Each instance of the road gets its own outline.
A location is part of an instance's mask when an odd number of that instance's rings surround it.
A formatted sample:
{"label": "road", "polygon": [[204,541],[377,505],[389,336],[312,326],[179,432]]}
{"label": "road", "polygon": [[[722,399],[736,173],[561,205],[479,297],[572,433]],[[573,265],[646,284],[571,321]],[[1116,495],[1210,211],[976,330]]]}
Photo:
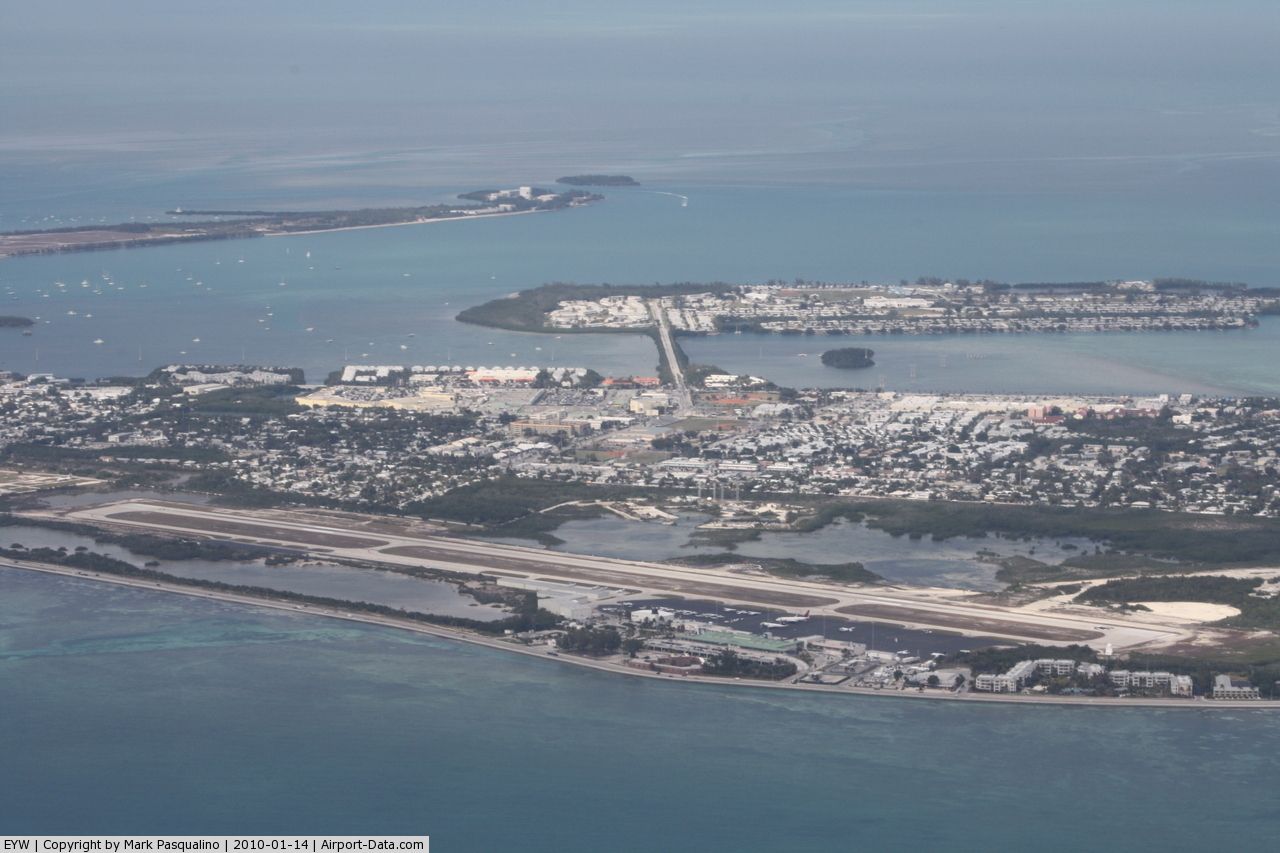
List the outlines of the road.
{"label": "road", "polygon": [[677,357],[669,321],[660,299],[652,299],[647,302],[650,312],[656,322],[660,338],[660,342],[675,383],[678,397],[678,405],[677,414],[686,414],[692,407],[692,398],[683,373],[683,368]]}
{"label": "road", "polygon": [[663,597],[672,595],[775,607],[836,617],[848,615],[912,627],[935,628],[1030,642],[1113,644],[1117,650],[1186,640],[1194,634],[1194,624],[1149,614],[1118,615],[1082,609],[1051,611],[973,603],[956,590],[858,585],[748,573],[729,567],[695,568],[545,550],[414,532],[375,531],[358,521],[287,510],[238,510],[141,500],[129,500],[92,507],[37,513],[102,526],[125,526],[207,538],[304,549],[316,555],[401,566],[428,566],[464,574],[488,574],[534,583],[550,580],[617,589],[620,595],[650,594]]}
{"label": "road", "polygon": [[137,579],[37,562],[11,560],[0,562],[0,570],[11,568],[112,584],[155,592],[165,592],[233,604],[266,608],[398,629],[500,649],[563,665],[577,666],[639,678],[672,680],[737,689],[799,690],[812,693],[837,693],[882,697],[965,702],[983,704],[1076,705],[1100,707],[1152,707],[1209,710],[1278,710],[1280,704],[1271,701],[1215,700],[1191,701],[1167,698],[1036,696],[1021,694],[982,694],[966,691],[957,693],[941,690],[915,691],[859,687],[848,684],[834,686],[798,683],[794,679],[777,682],[719,678],[711,676],[663,674],[627,666],[623,656],[601,659],[565,654],[548,658],[546,646],[529,646],[468,631],[406,619],[236,592],[217,591],[171,582]]}

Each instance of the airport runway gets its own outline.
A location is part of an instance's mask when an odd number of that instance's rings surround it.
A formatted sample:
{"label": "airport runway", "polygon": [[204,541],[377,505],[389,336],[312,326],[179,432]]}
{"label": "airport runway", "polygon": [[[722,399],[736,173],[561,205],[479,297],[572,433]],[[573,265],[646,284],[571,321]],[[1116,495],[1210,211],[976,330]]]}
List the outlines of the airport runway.
{"label": "airport runway", "polygon": [[708,598],[729,603],[764,605],[927,628],[987,635],[1028,642],[1112,644],[1117,650],[1147,645],[1162,645],[1189,638],[1194,632],[1194,624],[1091,613],[1045,611],[973,603],[953,590],[848,584],[747,573],[725,567],[695,568],[559,552],[436,535],[406,526],[401,533],[392,525],[374,523],[374,517],[289,510],[241,510],[144,500],[128,500],[91,507],[34,513],[102,526],[118,526],[221,540],[298,548],[320,555],[387,564],[436,568],[464,574],[488,574],[535,581],[548,579],[634,590],[636,594]]}

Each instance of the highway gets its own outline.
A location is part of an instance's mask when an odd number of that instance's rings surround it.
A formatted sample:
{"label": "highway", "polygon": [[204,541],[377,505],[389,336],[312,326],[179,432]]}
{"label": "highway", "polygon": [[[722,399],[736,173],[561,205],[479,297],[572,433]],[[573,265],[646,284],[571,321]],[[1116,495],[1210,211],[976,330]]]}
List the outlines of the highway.
{"label": "highway", "polygon": [[341,516],[285,510],[247,511],[143,500],[126,501],[62,511],[46,510],[31,513],[101,526],[139,528],[197,537],[302,549],[319,556],[403,566],[426,566],[464,574],[486,574],[533,581],[553,580],[617,588],[629,595],[684,596],[840,616],[1043,643],[1112,643],[1117,649],[1166,644],[1192,637],[1194,625],[1148,614],[1118,616],[1097,611],[1057,610],[996,606],[969,601],[966,594],[954,590],[845,584],[774,576],[727,567],[695,568],[552,551],[375,526],[355,515]]}
{"label": "highway", "polygon": [[683,372],[683,368],[677,356],[669,321],[660,299],[652,299],[647,302],[650,312],[656,322],[662,347],[677,390],[678,400],[677,414],[686,414],[692,407],[692,398]]}

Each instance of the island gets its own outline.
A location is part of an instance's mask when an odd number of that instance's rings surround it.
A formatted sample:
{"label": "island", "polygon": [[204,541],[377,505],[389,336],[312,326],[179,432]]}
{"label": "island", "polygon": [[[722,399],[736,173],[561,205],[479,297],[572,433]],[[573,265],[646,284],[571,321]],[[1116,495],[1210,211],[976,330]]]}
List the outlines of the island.
{"label": "island", "polygon": [[647,303],[658,303],[677,336],[748,332],[788,335],[893,335],[1169,331],[1248,328],[1257,325],[1259,316],[1280,312],[1280,288],[1179,279],[1054,283],[1006,283],[984,280],[922,278],[913,283],[842,283],[772,280],[763,284],[683,283],[664,285],[602,285],[553,283],[467,310],[458,318],[463,321],[525,331],[638,331],[655,326]]}
{"label": "island", "polygon": [[598,186],[629,187],[640,186],[639,182],[630,176],[623,175],[587,174],[583,175],[566,176],[558,178],[555,183],[576,186]]}
{"label": "island", "polygon": [[8,315],[0,315],[0,328],[27,328],[34,325],[34,321],[27,317]]}
{"label": "island", "polygon": [[603,196],[582,190],[555,191],[523,186],[515,188],[464,193],[458,197],[473,204],[435,204],[419,206],[308,211],[176,208],[165,212],[172,217],[209,217],[194,222],[134,222],[0,233],[0,257],[123,248],[182,242],[292,235],[362,228],[417,224],[439,221],[500,216],[560,210],[601,201]]}
{"label": "island", "polygon": [[821,362],[825,366],[843,369],[862,369],[874,366],[874,351],[868,348],[854,347],[847,347],[825,351],[821,357]]}
{"label": "island", "polygon": [[[914,283],[841,283],[771,280],[763,284],[732,284],[723,282],[658,284],[583,284],[556,282],[525,290],[466,309],[457,316],[458,321],[514,331],[550,333],[640,333],[659,343],[659,377],[704,388],[769,387],[765,378],[730,374],[711,365],[691,366],[678,343],[681,337],[734,333],[842,336],[961,334],[1092,333],[1244,329],[1258,325],[1258,317],[1280,311],[1280,288],[1184,279],[1011,284],[987,280],[920,278]],[[855,358],[845,367],[868,367]]]}
{"label": "island", "polygon": [[[1280,494],[1274,488],[1280,397],[976,394],[772,388],[750,377],[710,374],[697,384],[679,354],[667,357],[673,377],[601,376],[585,365],[349,364],[318,386],[290,366],[171,363],[140,377],[97,381],[8,374],[0,388],[0,558],[7,566],[416,630],[617,673],[837,693],[966,700],[1199,708],[1266,707],[1280,674]],[[834,525],[860,528],[858,536],[895,539],[904,558],[942,540],[985,570],[964,569],[980,586],[936,586],[883,560],[869,567],[836,549],[829,560],[760,554],[751,542],[800,538]],[[329,571],[453,584],[468,610],[419,610],[371,591],[368,601],[326,597],[305,572],[211,572],[195,563],[211,559],[265,566],[324,564]],[[652,546],[642,559],[515,546],[512,539],[555,545],[565,523],[590,524],[607,515],[607,525],[686,525],[688,545]],[[651,296],[648,323],[667,349],[676,309]],[[52,506],[34,503],[40,491],[99,489],[99,499]],[[215,498],[219,505],[186,502],[177,491]]]}

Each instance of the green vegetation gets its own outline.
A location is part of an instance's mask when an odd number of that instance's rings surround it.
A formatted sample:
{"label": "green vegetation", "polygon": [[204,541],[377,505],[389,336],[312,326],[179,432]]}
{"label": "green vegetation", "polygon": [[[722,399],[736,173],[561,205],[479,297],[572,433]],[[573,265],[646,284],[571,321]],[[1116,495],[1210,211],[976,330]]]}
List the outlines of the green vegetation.
{"label": "green vegetation", "polygon": [[[584,333],[647,334],[654,342],[659,355],[658,374],[663,383],[670,384],[675,381],[656,327],[621,329],[599,328],[562,328],[547,325],[547,315],[566,300],[595,300],[609,296],[667,297],[690,293],[722,293],[732,289],[732,285],[721,283],[680,283],[665,285],[583,285],[555,282],[463,310],[455,319],[465,323],[516,331],[562,334]],[[705,375],[726,372],[717,366],[691,364],[673,334],[673,348],[690,384],[698,387]]]}
{"label": "green vegetation", "polygon": [[1159,454],[1186,450],[1193,436],[1186,430],[1175,427],[1167,414],[1158,418],[1128,417],[1069,419],[1063,423],[1066,428],[1082,437],[1090,437],[1109,444],[1147,447]]}
{"label": "green vegetation", "polygon": [[10,315],[0,315],[0,328],[26,328],[34,325],[34,320],[26,317]]}
{"label": "green vegetation", "polygon": [[90,525],[46,519],[0,514],[0,527],[24,526],[42,528],[79,536],[91,537],[96,543],[117,545],[135,554],[167,560],[185,560],[190,559],[252,561],[278,552],[273,549],[235,543],[174,537],[145,533],[124,533],[101,529]]}
{"label": "green vegetation", "polygon": [[1131,569],[1136,557],[1150,570],[1183,571],[1190,569],[1264,564],[1280,558],[1280,520],[1251,517],[1217,517],[1150,510],[1131,510],[879,500],[838,500],[819,505],[813,514],[797,523],[796,528],[802,532],[816,530],[841,518],[861,522],[894,535],[929,536],[938,541],[956,537],[980,538],[993,534],[1016,538],[1086,538],[1106,545],[1113,553],[1080,554],[1065,561],[1061,566],[1046,566],[1033,577],[1005,576],[1004,580],[1068,580],[1101,577]]}
{"label": "green vegetation", "polygon": [[690,386],[699,388],[703,387],[708,376],[718,374],[726,374],[730,372],[715,364],[705,364],[689,363],[686,355],[678,343],[678,339],[673,338],[673,346],[677,355],[687,366],[684,371],[686,381]]}
{"label": "green vegetation", "polygon": [[460,628],[492,635],[502,635],[507,631],[545,630],[556,626],[560,620],[557,616],[536,606],[536,595],[529,595],[525,608],[505,619],[488,622],[468,618],[416,612],[365,602],[349,601],[267,588],[176,576],[149,568],[140,568],[130,563],[95,552],[45,548],[0,548],[0,558],[53,564],[104,574],[155,581],[206,590],[246,595],[273,601],[286,601]]}
{"label": "green vegetation", "polygon": [[[732,289],[732,285],[721,283],[706,284],[684,283],[665,285],[585,285],[557,282],[548,284],[466,309],[456,317],[460,322],[515,331],[554,333],[591,332],[603,332],[611,330],[597,329],[574,330],[551,327],[546,324],[546,315],[565,300],[594,300],[609,296],[636,296],[647,298],[709,292],[722,293]],[[635,329],[614,331],[636,333]]]}
{"label": "green vegetation", "polygon": [[[582,190],[571,190],[562,192],[531,186],[531,199],[518,195],[503,195],[495,200],[511,207],[514,211],[547,210],[561,209],[568,206],[573,202],[590,202],[600,200],[604,197]],[[458,199],[480,202],[487,206],[495,201],[493,196],[502,191],[491,189],[482,189],[459,194]],[[443,205],[448,212],[457,212],[453,207]],[[544,199],[540,197],[554,194],[554,198]]]}
{"label": "green vegetation", "polygon": [[476,533],[485,537],[528,539],[533,540],[544,546],[551,547],[561,544],[565,541],[554,535],[554,531],[567,521],[597,518],[606,514],[607,510],[600,506],[592,504],[566,506],[542,512],[534,512]]}
{"label": "green vegetation", "polygon": [[867,513],[872,501],[840,500],[818,504],[812,514],[798,519],[792,526],[798,532],[814,532],[840,520],[855,522],[867,522]]}
{"label": "green vegetation", "polygon": [[[5,254],[40,254],[162,244],[166,243],[256,237],[266,234],[305,233],[350,228],[403,224],[442,219],[461,218],[489,208],[488,191],[461,194],[460,198],[482,202],[474,205],[443,204],[346,210],[284,211],[237,209],[175,209],[167,211],[169,216],[190,217],[219,217],[194,222],[120,223],[116,224],[2,232],[0,242],[6,242]],[[536,189],[536,195],[555,195],[551,198],[504,197],[502,201],[516,211],[555,210],[603,198],[586,190],[573,189],[557,193]]]}
{"label": "green vegetation", "polygon": [[[539,480],[505,476],[456,489],[446,494],[410,505],[407,511],[425,518],[481,525],[502,525],[562,503],[574,501],[618,500],[648,495],[648,491],[639,487],[619,486],[598,486],[581,483]],[[495,527],[489,532],[493,535],[511,535],[501,527]]]}
{"label": "green vegetation", "polygon": [[704,673],[715,676],[772,680],[779,680],[793,676],[797,670],[794,663],[784,658],[777,658],[772,661],[763,661],[738,655],[735,651],[727,649],[706,659],[703,666]]}
{"label": "green vegetation", "polygon": [[1280,629],[1280,599],[1265,593],[1279,590],[1264,591],[1262,578],[1237,578],[1218,575],[1195,575],[1190,576],[1147,576],[1112,580],[1089,589],[1077,596],[1076,600],[1084,603],[1129,605],[1145,601],[1184,601],[1213,603],[1231,606],[1241,610],[1240,615],[1223,620],[1218,625],[1252,629]]}
{"label": "green vegetation", "polygon": [[941,659],[940,664],[970,667],[975,674],[1002,673],[1021,661],[1032,659],[1052,659],[1073,660],[1077,662],[1098,662],[1096,650],[1084,645],[1050,646],[1028,644],[1015,647],[992,647],[957,652]]}
{"label": "green vegetation", "polygon": [[762,531],[756,528],[697,528],[690,533],[689,540],[685,547],[702,547],[717,546],[729,551],[735,551],[738,544],[760,540]]}
{"label": "green vegetation", "polygon": [[735,555],[731,553],[697,554],[667,561],[674,564],[695,567],[713,567],[739,563],[750,563],[759,565],[770,574],[786,577],[824,577],[839,581],[858,583],[881,583],[884,579],[857,562],[834,564],[807,563],[790,558],[773,558]]}
{"label": "green vegetation", "polygon": [[[466,214],[461,212],[477,208],[453,204],[435,204],[420,206],[311,211],[229,210],[168,210],[169,215],[199,216],[247,217],[240,221],[274,232],[291,233],[348,228],[401,224],[433,219],[454,218]],[[573,190],[558,194],[554,201],[537,201],[515,196],[503,199],[504,203],[512,204],[516,210],[553,209],[566,206],[575,199],[597,199],[591,193]],[[492,190],[482,190],[459,195],[463,199],[487,202],[486,194]],[[215,225],[226,225],[231,223],[211,223]],[[538,195],[548,191],[537,190]]]}
{"label": "green vegetation", "polygon": [[639,186],[639,182],[627,175],[587,174],[561,177],[556,179],[556,183],[575,186]]}
{"label": "green vegetation", "polygon": [[120,445],[98,450],[34,444],[17,443],[0,450],[0,458],[8,462],[16,462],[55,465],[59,463],[82,463],[96,461],[109,457],[116,462],[168,459],[181,461],[212,462],[222,461],[228,458],[225,452],[216,448],[196,447],[163,447]]}
{"label": "green vegetation", "polygon": [[276,385],[244,388],[228,387],[197,396],[186,405],[193,415],[223,415],[241,417],[278,417],[294,413],[302,409],[295,399],[301,392],[300,388],[290,385]]}
{"label": "green vegetation", "polygon": [[596,628],[592,627],[569,628],[556,642],[560,650],[598,656],[617,653],[622,645],[622,637],[616,629],[611,627]]}
{"label": "green vegetation", "polygon": [[870,367],[875,364],[873,359],[874,351],[868,348],[854,347],[847,347],[825,351],[820,358],[824,366],[845,369],[861,369]]}
{"label": "green vegetation", "polygon": [[[200,365],[208,372],[238,371],[247,373],[261,370],[287,375],[289,382],[295,386],[305,383],[305,373],[302,368],[292,367],[268,366],[233,364],[235,365]],[[154,369],[143,378],[125,377],[108,380],[108,384],[133,384],[138,387],[160,385],[170,386],[174,390],[181,390],[182,386],[174,381],[174,374],[168,368],[163,366]],[[149,389],[154,396],[154,389]]]}
{"label": "green vegetation", "polygon": [[[1191,677],[1197,693],[1206,694],[1211,690],[1214,675],[1224,673],[1241,674],[1260,687],[1264,696],[1270,696],[1280,675],[1280,648],[1273,647],[1250,653],[1246,658],[1220,656],[1230,653],[1230,649],[1213,649],[1211,653],[1220,657],[1203,657],[1204,648],[1200,647],[1185,654],[1155,653],[1142,652],[1129,655],[1123,662],[1112,662],[1111,667],[1153,671],[1166,671]],[[1094,650],[1086,646],[1046,646],[1031,644],[1014,647],[992,648],[960,652],[939,660],[940,665],[970,666],[975,674],[1004,672],[1020,661],[1045,658],[1074,660],[1078,662],[1098,662],[1098,656]],[[1053,693],[1061,692],[1062,680],[1040,677],[1039,681]],[[1106,695],[1115,693],[1102,683],[1093,682],[1090,692]]]}
{"label": "green vegetation", "polygon": [[[1218,674],[1232,674],[1242,676],[1260,688],[1261,695],[1265,698],[1275,698],[1277,683],[1280,679],[1280,656],[1274,648],[1250,659],[1223,656],[1215,657],[1204,657],[1200,655],[1207,649],[1199,648],[1196,654],[1183,655],[1142,653],[1131,655],[1124,665],[1129,669],[1160,670],[1191,676],[1196,693],[1207,694],[1211,692],[1214,676]],[[1230,654],[1230,650],[1217,649],[1206,650],[1216,655]]]}
{"label": "green vegetation", "polygon": [[[1055,566],[1030,558],[1002,560],[998,578],[1007,583],[1084,580],[1134,572],[1163,573],[1265,564],[1280,559],[1280,520],[1242,516],[1220,517],[1154,511],[860,499],[811,501],[789,494],[781,497],[793,503],[809,503],[813,510],[794,524],[797,532],[811,532],[842,519],[863,523],[894,536],[929,537],[939,541],[959,537],[979,539],[994,535],[1011,538],[1086,539],[1099,543],[1092,552],[1083,551]],[[584,508],[565,508],[539,517],[532,514],[569,501],[615,500],[651,496],[653,490],[630,486],[606,486],[556,481],[506,477],[474,484],[410,506],[409,513],[427,518],[490,526],[485,535],[543,538]],[[696,531],[694,536],[701,542],[727,546],[759,538],[759,530]]]}
{"label": "green vegetation", "polygon": [[[219,503],[230,506],[249,508],[268,507],[303,501],[303,497],[276,492],[246,483],[227,471],[213,470],[195,474],[185,482],[184,488],[192,492],[217,495]],[[328,506],[331,502],[316,502]]]}

